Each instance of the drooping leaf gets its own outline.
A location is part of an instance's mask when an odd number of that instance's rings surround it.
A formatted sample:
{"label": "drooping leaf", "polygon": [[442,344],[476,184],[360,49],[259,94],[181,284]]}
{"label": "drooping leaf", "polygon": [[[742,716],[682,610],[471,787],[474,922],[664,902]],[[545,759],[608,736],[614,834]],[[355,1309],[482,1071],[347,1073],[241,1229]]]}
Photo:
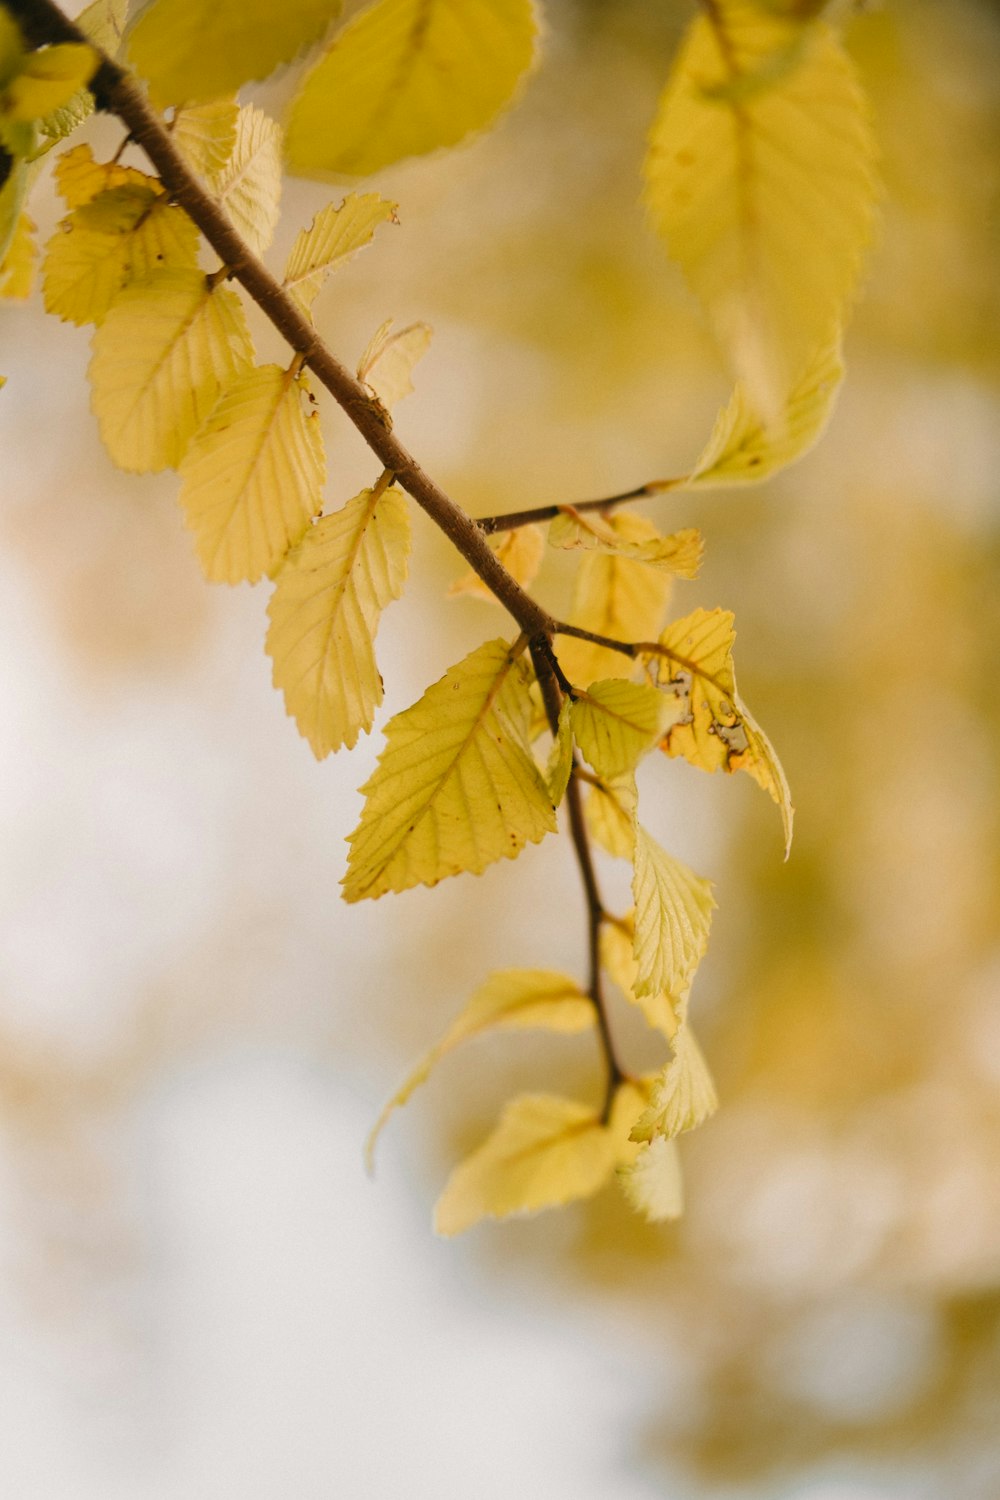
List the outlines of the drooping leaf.
{"label": "drooping leaf", "polygon": [[93,0],[77,16],[75,23],[91,42],[113,59],[117,56],[124,34],[129,0]]}
{"label": "drooping leaf", "polygon": [[[575,581],[570,622],[606,637],[631,642],[653,640],[661,629],[672,582],[670,574],[616,554],[588,550],[580,562]],[[568,638],[560,642],[559,657],[565,673],[573,683],[584,687],[600,678],[632,676],[634,668],[628,657],[605,647]],[[657,539],[660,534],[646,517],[625,510],[611,517],[609,524],[624,541],[642,544]]]}
{"label": "drooping leaf", "polygon": [[670,855],[637,823],[633,891],[635,903],[634,926],[634,951],[637,967],[635,995],[684,994],[706,949],[715,901],[711,893],[711,884]]}
{"label": "drooping leaf", "polygon": [[710,438],[685,486],[689,488],[711,488],[760,482],[799,459],[818,441],[830,418],[844,373],[838,342],[821,348],[810,362],[800,382],[792,392],[778,422],[768,425],[756,414],[742,385],[738,385],[729,403],[719,415]]}
{"label": "drooping leaf", "polygon": [[396,223],[396,204],[374,193],[348,195],[339,206],[329,205],[320,210],[307,230],[299,231],[285,270],[284,285],[304,311],[308,312],[328,275],[371,241],[379,225],[388,222]]}
{"label": "drooping leaf", "polygon": [[393,334],[391,320],[381,326],[362,355],[357,372],[358,377],[378,399],[388,412],[402,399],[413,392],[412,372],[429,347],[432,336],[432,329],[426,323],[416,323]]}
{"label": "drooping leaf", "polygon": [[642,1011],[648,1024],[670,1041],[682,1023],[686,1007],[686,996],[676,997],[665,991],[649,994],[637,993],[638,968],[634,950],[634,914],[630,913],[627,917],[608,921],[603,924],[600,937],[600,955],[602,967],[627,1000]]}
{"label": "drooping leaf", "polygon": [[708,771],[747,771],[778,805],[783,821],[786,857],[791,844],[794,811],[785,774],[771,744],[738,696],[732,652],[735,636],[731,611],[699,609],[670,625],[659,639],[658,680],[677,695],[683,711],[664,737],[663,749],[672,756],[682,756],[692,764]]}
{"label": "drooping leaf", "polygon": [[200,104],[186,106],[176,111],[171,128],[172,141],[193,170],[211,184],[216,184],[224,173],[235,149],[240,111],[235,97],[227,97]]}
{"label": "drooping leaf", "polygon": [[22,212],[26,189],[26,167],[23,161],[15,160],[11,166],[5,181],[0,184],[0,261],[6,256],[15,237]]}
{"label": "drooping leaf", "polygon": [[47,311],[75,324],[102,323],[115,298],[128,283],[166,267],[196,268],[199,238],[194,224],[180,208],[172,205],[154,178],[141,183],[111,188],[86,201],[63,219],[47,245],[43,276],[44,299]]}
{"label": "drooping leaf", "polygon": [[278,220],[282,178],[280,125],[253,105],[240,109],[237,120],[235,143],[225,167],[216,179],[213,191],[237,230],[257,255],[262,253],[271,243]]}
{"label": "drooping leaf", "polygon": [[89,144],[81,144],[61,154],[55,164],[54,175],[57,187],[70,209],[76,208],[94,199],[99,194],[112,189],[125,187],[146,188],[151,186],[155,180],[140,170],[114,162],[98,163]]}
{"label": "drooping leaf", "polygon": [[695,1129],[718,1109],[718,1097],[704,1057],[689,1026],[685,1024],[679,1030],[671,1043],[674,1056],[653,1084],[648,1106],[632,1129],[632,1140],[637,1141],[652,1141],[656,1136],[671,1140],[680,1134]]}
{"label": "drooping leaf", "polygon": [[234,292],[222,286],[212,289],[204,275],[195,270],[173,269],[158,271],[124,288],[94,336],[91,365],[92,403],[105,445],[117,466],[136,473],[178,466],[196,430],[208,415],[222,390],[252,362],[253,350],[241,304]]}
{"label": "drooping leaf", "polygon": [[126,46],[130,63],[149,84],[152,101],[160,106],[207,102],[235,92],[246,82],[262,79],[320,39],[340,8],[340,0],[284,0],[277,7],[272,0],[213,0],[209,6],[201,0],[152,0],[129,29]]}
{"label": "drooping leaf", "polygon": [[631,861],[634,853],[637,798],[635,778],[631,772],[622,776],[600,780],[589,788],[585,805],[585,816],[590,834],[597,844],[613,857]]}
{"label": "drooping leaf", "polygon": [[386,728],[386,747],[364,791],[367,798],[361,821],[354,833],[343,895],[349,902],[427,884],[464,871],[477,874],[499,858],[515,858],[527,842],[536,842],[555,829],[555,813],[530,751],[528,736],[531,706],[524,666],[503,640],[484,644],[455,666],[412,707],[395,717]]}
{"label": "drooping leaf", "polygon": [[308,74],[291,108],[286,151],[293,171],[307,175],[369,174],[401,158],[449,146],[488,125],[511,100],[533,59],[538,20],[531,0],[377,0],[344,29]]}
{"label": "drooping leaf", "polygon": [[575,698],[571,712],[574,736],[583,755],[601,778],[614,778],[634,771],[639,761],[660,738],[676,707],[667,696],[647,684],[634,684],[618,678],[598,682]]}
{"label": "drooping leaf", "polygon": [[871,236],[875,193],[874,152],[867,111],[850,62],[833,32],[822,22],[807,26],[767,14],[751,0],[718,0],[709,14],[693,22],[660,105],[646,164],[646,197],[655,222],[707,309],[749,403],[771,426],[779,422],[788,396],[817,347],[827,347],[838,333],[858,279],[863,252]]}
{"label": "drooping leaf", "polygon": [[268,611],[270,619],[266,648],[274,663],[273,684],[283,692],[287,710],[319,759],[343,746],[353,747],[360,732],[368,732],[384,693],[374,654],[374,641],[382,611],[403,593],[411,539],[407,504],[397,489],[363,491],[339,511],[324,517],[309,530],[281,567]]}
{"label": "drooping leaf", "polygon": [[[528,588],[537,576],[544,555],[545,539],[541,528],[534,524],[496,534],[488,539],[491,547],[509,574],[524,588]],[[471,568],[448,588],[448,597],[470,596],[483,599],[494,604],[498,603],[495,595]]]}
{"label": "drooping leaf", "polygon": [[619,555],[666,571],[682,578],[691,579],[697,575],[703,552],[703,539],[697,530],[689,528],[668,536],[655,535],[644,540],[633,539],[621,534],[607,519],[598,513],[581,512],[566,506],[550,524],[548,538],[550,545],[566,550],[596,550]]}
{"label": "drooping leaf", "polygon": [[640,1148],[633,1163],[618,1169],[618,1178],[625,1197],[632,1208],[650,1223],[672,1221],[682,1216],[684,1207],[683,1186],[679,1153],[676,1141],[657,1136]]}
{"label": "drooping leaf", "polygon": [[557,731],[554,736],[546,769],[545,779],[550,799],[554,807],[559,807],[565,794],[573,767],[574,757],[574,745],[572,729],[571,702],[565,698],[560,709]]}
{"label": "drooping leaf", "polygon": [[0,297],[12,300],[23,300],[30,296],[34,284],[36,247],[34,242],[35,224],[28,214],[22,211],[16,221],[7,249],[0,262]]}
{"label": "drooping leaf", "polygon": [[493,974],[474,994],[466,1007],[442,1038],[424,1057],[384,1108],[368,1140],[366,1154],[370,1165],[379,1135],[393,1112],[406,1104],[412,1095],[426,1080],[440,1059],[460,1044],[488,1031],[542,1029],[563,1034],[576,1034],[595,1025],[596,1015],[592,1001],[569,976],[550,970],[514,969]]}
{"label": "drooping leaf", "polygon": [[322,508],[326,463],[318,415],[304,408],[309,389],[303,378],[272,364],[246,371],[228,385],[189,447],[182,463],[180,500],[188,526],[195,534],[197,555],[207,578],[220,583],[254,582],[273,569]]}

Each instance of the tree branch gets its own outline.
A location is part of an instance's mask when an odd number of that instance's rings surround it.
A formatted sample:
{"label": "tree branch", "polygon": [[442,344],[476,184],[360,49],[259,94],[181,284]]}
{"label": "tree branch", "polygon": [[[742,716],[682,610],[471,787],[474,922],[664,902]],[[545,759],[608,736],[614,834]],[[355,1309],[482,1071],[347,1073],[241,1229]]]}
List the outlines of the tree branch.
{"label": "tree branch", "polygon": [[[149,159],[172,198],[187,213],[228,270],[341,407],[378,459],[438,526],[529,638],[551,635],[555,622],[518,584],[492,551],[481,528],[431,479],[394,434],[383,409],[367,389],[333,355],[291,297],[235,230],[227,215],[196,178],[177,149],[167,128],[126,72],[95,48],[102,60],[90,86],[101,107],[118,115]],[[88,40],[51,0],[3,0],[31,45]]]}

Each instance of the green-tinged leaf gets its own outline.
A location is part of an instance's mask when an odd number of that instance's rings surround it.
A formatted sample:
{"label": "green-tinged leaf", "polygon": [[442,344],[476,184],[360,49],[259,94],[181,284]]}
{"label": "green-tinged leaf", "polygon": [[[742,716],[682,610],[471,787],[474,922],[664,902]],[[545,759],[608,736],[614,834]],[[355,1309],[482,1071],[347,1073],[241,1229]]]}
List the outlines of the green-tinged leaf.
{"label": "green-tinged leaf", "polygon": [[207,102],[232,93],[249,81],[262,79],[320,39],[340,9],[340,0],[284,0],[277,6],[270,0],[213,0],[208,6],[201,0],[152,0],[128,29],[127,50],[131,65],[149,82],[151,98],[158,106]]}
{"label": "green-tinged leaf", "polygon": [[186,106],[176,111],[171,129],[172,141],[193,170],[211,184],[216,184],[224,173],[236,147],[240,111],[235,97],[225,97],[201,104]]}
{"label": "green-tinged leaf", "polygon": [[0,297],[11,300],[24,300],[30,295],[34,285],[36,249],[34,239],[36,227],[29,215],[22,211],[18,216],[6,251],[0,260]]}
{"label": "green-tinged leaf", "polygon": [[718,1109],[718,1097],[706,1063],[689,1025],[684,1024],[671,1042],[674,1056],[653,1084],[648,1106],[632,1129],[632,1140],[637,1141],[650,1141],[659,1136],[671,1140],[680,1134],[695,1129]]}
{"label": "green-tinged leaf", "polygon": [[454,1170],[435,1209],[435,1227],[439,1234],[450,1236],[462,1232],[483,1219],[527,1214],[592,1196],[606,1184],[614,1171],[615,1158],[611,1135],[591,1107],[565,1098],[547,1095],[525,1095],[508,1103],[494,1132],[483,1145]]}
{"label": "green-tinged leaf", "polygon": [[118,55],[124,35],[129,0],[93,0],[77,16],[75,24],[93,44],[113,59]]}
{"label": "green-tinged leaf", "polygon": [[344,895],[348,902],[427,884],[464,871],[479,873],[497,859],[516,857],[527,842],[536,842],[555,829],[555,814],[544,783],[532,757],[527,735],[532,710],[525,668],[503,640],[486,643],[453,667],[412,707],[390,721],[378,767],[364,789],[367,799],[359,826],[353,835]]}
{"label": "green-tinged leaf", "polygon": [[635,903],[634,926],[634,951],[637,967],[634,990],[637,996],[656,995],[665,992],[679,996],[685,992],[706,949],[714,903],[710,881],[698,876],[660,847],[641,826],[637,825],[633,885]]}
{"label": "green-tinged leaf", "polygon": [[68,104],[74,95],[87,84],[97,67],[98,57],[91,46],[81,43],[60,43],[24,55],[20,72],[5,86],[0,104],[0,113],[6,123],[14,125],[34,122]]}
{"label": "green-tinged leaf", "polygon": [[432,329],[426,323],[416,323],[393,334],[391,319],[377,331],[361,358],[357,372],[358,377],[378,399],[388,412],[402,399],[413,392],[412,372],[429,347],[432,336]]}
{"label": "green-tinged leaf", "polygon": [[757,415],[742,385],[738,385],[727,407],[720,413],[707,445],[685,485],[689,488],[711,488],[760,482],[800,458],[815,445],[830,419],[844,372],[838,342],[822,348],[810,362],[777,422],[769,425]]}
{"label": "green-tinged leaf", "polygon": [[699,609],[670,625],[660,638],[656,670],[662,687],[669,687],[679,698],[682,714],[664,736],[663,748],[670,756],[682,756],[692,764],[710,772],[746,770],[773,799],[782,814],[786,858],[791,844],[794,811],[785,774],[770,742],[738,696],[732,650],[736,638],[731,611]]}
{"label": "green-tinged leaf", "polygon": [[366,490],[309,529],[279,571],[268,611],[270,619],[266,648],[274,663],[273,684],[283,692],[287,709],[318,758],[355,743],[360,732],[369,732],[384,691],[375,658],[374,641],[382,611],[403,593],[411,544],[407,503],[397,489],[384,490]]}
{"label": "green-tinged leaf", "polygon": [[449,146],[487,126],[512,99],[533,58],[538,22],[532,0],[378,0],[343,30],[307,76],[292,106],[288,127],[287,150],[292,170],[306,175],[369,174],[401,158]]}
{"label": "green-tinged leaf", "polygon": [[237,230],[256,253],[261,254],[271,243],[278,220],[282,180],[281,147],[281,128],[274,120],[253,105],[239,110],[235,143],[226,165],[215,181],[213,191]]}
{"label": "green-tinged leaf", "polygon": [[312,519],[322,510],[325,458],[318,415],[305,407],[309,389],[303,376],[296,377],[274,364],[245,371],[227,386],[188,449],[182,465],[180,499],[188,526],[194,532],[198,557],[207,578],[221,583],[255,582],[277,565],[292,545],[301,539]]}
{"label": "green-tinged leaf", "polygon": [[682,1216],[684,1207],[683,1184],[679,1153],[676,1142],[657,1135],[653,1140],[641,1146],[633,1164],[618,1168],[618,1178],[625,1197],[630,1206],[650,1223],[672,1221]]}
{"label": "green-tinged leaf", "polygon": [[62,153],[56,161],[54,172],[56,186],[71,210],[91,201],[105,191],[124,187],[149,188],[156,180],[135,168],[124,166],[114,162],[98,163],[89,144],[81,144]]}
{"label": "green-tinged leaf", "polygon": [[47,311],[75,324],[100,323],[125,285],[165,267],[196,268],[198,253],[198,234],[193,223],[181,209],[171,204],[155,179],[149,178],[143,183],[110,188],[89,199],[63,219],[47,245],[42,284]]}
{"label": "green-tinged leaf", "polygon": [[563,1034],[575,1034],[586,1030],[595,1024],[596,1014],[593,1004],[574,980],[558,972],[546,970],[514,969],[493,974],[475,993],[464,1010],[437,1044],[431,1048],[384,1108],[368,1140],[366,1154],[370,1166],[379,1135],[394,1111],[406,1104],[412,1095],[426,1080],[440,1059],[460,1044],[488,1031],[542,1029]]}
{"label": "green-tinged leaf", "polygon": [[548,538],[550,545],[565,550],[597,550],[627,557],[687,579],[696,577],[700,565],[704,547],[702,535],[696,529],[686,529],[668,536],[656,535],[644,540],[632,539],[623,535],[600,513],[579,512],[572,507],[565,507],[550,524]]}
{"label": "green-tinged leaf", "polygon": [[571,702],[564,698],[560,711],[557,731],[554,737],[546,769],[545,778],[549,796],[554,807],[559,807],[565,794],[573,767],[574,747],[572,728]]}
{"label": "green-tinged leaf", "polygon": [[676,998],[666,991],[650,994],[639,994],[636,990],[638,971],[634,950],[634,918],[631,912],[627,918],[606,921],[602,926],[600,942],[600,954],[602,967],[627,1000],[640,1009],[651,1028],[659,1032],[670,1041],[682,1023],[687,1001],[686,996]]}
{"label": "green-tinged leaf", "polygon": [[23,209],[26,187],[26,167],[22,161],[14,161],[5,181],[0,184],[0,262],[6,257],[15,238]]}
{"label": "green-tinged leaf", "polygon": [[597,682],[576,697],[571,712],[574,737],[584,757],[601,778],[614,778],[634,771],[638,763],[660,738],[676,709],[676,703],[657,689],[646,684],[634,684],[618,678]]}
{"label": "green-tinged leaf", "polygon": [[766,14],[751,0],[719,0],[709,15],[694,20],[661,102],[646,164],[646,197],[655,222],[710,314],[718,336],[751,405],[771,425],[779,423],[788,397],[817,348],[828,346],[837,334],[858,279],[863,252],[871,237],[875,191],[874,153],[867,108],[850,62],[833,32],[822,22],[808,26]]}
{"label": "green-tinged leaf", "polygon": [[[576,576],[570,622],[603,636],[629,642],[654,640],[662,626],[672,582],[669,574],[618,554],[588,550],[582,558]],[[633,676],[634,668],[628,657],[611,649],[568,638],[560,642],[559,655],[565,673],[573,683],[584,687],[601,678]],[[626,542],[642,543],[656,540],[660,534],[646,517],[625,510],[614,515],[608,525]]]}
{"label": "green-tinged leaf", "polygon": [[[545,538],[541,528],[534,524],[495,534],[488,538],[489,544],[509,574],[524,588],[530,587],[539,572],[545,549]],[[471,568],[448,588],[448,597],[470,596],[483,599],[495,605],[500,604],[495,595]]]}
{"label": "green-tinged leaf", "polygon": [[585,805],[585,815],[589,831],[597,844],[613,857],[631,861],[634,853],[637,797],[634,774],[628,773],[622,776],[600,781],[589,788]]}
{"label": "green-tinged leaf", "polygon": [[222,390],[251,363],[254,351],[238,297],[226,287],[211,288],[203,274],[193,270],[159,270],[123,290],[94,336],[90,370],[93,406],[105,445],[117,466],[136,473],[178,466],[196,430],[207,417]]}
{"label": "green-tinged leaf", "polygon": [[372,240],[379,225],[388,222],[396,223],[396,204],[374,193],[348,195],[339,206],[327,205],[315,217],[308,230],[299,231],[286,267],[284,282],[286,288],[305,312],[309,311],[327,276]]}

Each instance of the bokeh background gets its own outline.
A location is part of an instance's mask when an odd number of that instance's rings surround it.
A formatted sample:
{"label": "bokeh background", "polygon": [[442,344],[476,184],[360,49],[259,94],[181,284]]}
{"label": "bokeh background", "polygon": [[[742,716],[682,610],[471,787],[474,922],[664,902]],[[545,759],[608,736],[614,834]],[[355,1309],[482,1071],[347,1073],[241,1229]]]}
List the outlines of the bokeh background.
{"label": "bokeh background", "polygon": [[[741,689],[780,750],[797,800],[797,843],[785,866],[776,810],[753,784],[665,762],[645,770],[644,811],[658,837],[716,883],[720,909],[694,1001],[724,1107],[682,1147],[689,1208],[679,1226],[645,1227],[616,1197],[444,1242],[432,1238],[429,1208],[452,1162],[484,1136],[505,1097],[520,1088],[597,1091],[590,1039],[500,1039],[451,1059],[385,1137],[376,1183],[364,1177],[360,1145],[383,1096],[491,968],[517,964],[582,968],[583,916],[570,850],[556,839],[485,875],[347,910],[337,898],[345,846],[378,740],[319,766],[284,715],[262,651],[266,590],[213,590],[200,579],[170,478],[133,480],[114,472],[98,446],[85,392],[87,334],[45,318],[38,303],[2,307],[0,575],[2,906],[0,989],[0,1491],[14,1500],[371,1500],[525,1496],[577,1500],[993,1500],[1000,1491],[1000,976],[996,559],[1000,534],[1000,8],[971,0],[890,0],[850,20],[848,38],[874,104],[886,185],[880,239],[848,341],[849,381],[822,448],[767,488],[651,504],[662,525],[702,525],[709,551],[701,580],[677,587],[676,613],[720,603],[737,611]],[[384,318],[430,320],[437,337],[397,425],[426,465],[474,513],[593,496],[683,469],[700,448],[728,386],[698,310],[646,226],[637,196],[644,135],[689,7],[673,0],[552,0],[545,63],[503,128],[459,153],[386,171],[376,185],[401,203],[401,221],[325,292],[319,320],[334,349],[354,359]],[[420,517],[412,582],[380,636],[388,712],[401,708],[475,643],[508,628],[490,604],[442,597],[459,561]],[[332,503],[370,481],[373,466],[345,424],[327,410]],[[330,193],[291,184],[274,261]],[[59,214],[45,188],[34,206],[45,239]],[[550,563],[539,587],[558,602],[568,580]],[[87,136],[112,151],[121,136],[106,120]]]}

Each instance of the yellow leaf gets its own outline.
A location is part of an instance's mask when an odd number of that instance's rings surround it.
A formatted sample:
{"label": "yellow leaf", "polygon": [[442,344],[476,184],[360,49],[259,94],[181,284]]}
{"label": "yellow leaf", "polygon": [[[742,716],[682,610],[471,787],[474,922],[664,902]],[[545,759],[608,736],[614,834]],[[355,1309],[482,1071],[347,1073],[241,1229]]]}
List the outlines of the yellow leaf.
{"label": "yellow leaf", "polygon": [[[654,639],[661,629],[672,582],[669,574],[620,555],[589,550],[584,554],[576,575],[570,622],[604,636],[632,643]],[[567,638],[559,644],[559,660],[571,682],[585,687],[599,678],[632,676],[634,665],[626,655],[586,642]],[[624,510],[614,515],[608,523],[623,541],[641,543],[652,541],[660,534],[646,517]]]}
{"label": "yellow leaf", "polygon": [[563,549],[597,550],[627,557],[687,579],[693,579],[697,574],[703,554],[703,539],[697,530],[689,529],[667,536],[655,535],[647,540],[637,540],[621,535],[607,519],[598,513],[580,512],[571,507],[564,507],[559,515],[550,524],[548,538],[550,545]]}
{"label": "yellow leaf", "polygon": [[771,425],[779,420],[788,396],[817,347],[828,346],[838,332],[859,276],[863,252],[871,237],[875,191],[874,152],[866,105],[848,58],[824,22],[803,28],[766,14],[749,0],[719,0],[710,14],[693,22],[660,105],[646,164],[646,197],[654,220],[712,318],[718,336],[750,403]]}
{"label": "yellow leaf", "polygon": [[574,744],[572,732],[571,705],[569,699],[564,699],[560,709],[557,731],[554,737],[546,770],[545,779],[549,797],[554,807],[559,807],[565,794],[574,763]]}
{"label": "yellow leaf", "polygon": [[309,311],[328,274],[371,241],[379,225],[386,222],[398,223],[395,204],[375,193],[361,195],[349,194],[339,206],[327,205],[315,217],[308,230],[299,231],[285,270],[284,285],[305,312]]}
{"label": "yellow leaf", "polygon": [[391,333],[392,323],[390,319],[378,330],[361,358],[357,371],[358,377],[378,399],[388,412],[402,399],[413,392],[411,376],[414,368],[429,348],[432,336],[432,329],[426,323],[416,323],[396,333]]}
{"label": "yellow leaf", "polygon": [[402,158],[452,145],[487,126],[513,97],[533,58],[538,23],[532,0],[377,0],[336,37],[326,53],[307,75],[290,111],[287,150],[292,170],[309,176],[336,173],[366,175]]}
{"label": "yellow leaf", "polygon": [[700,877],[665,851],[637,823],[633,891],[635,901],[634,948],[637,970],[634,988],[637,996],[685,993],[706,948],[714,905],[710,881]]}
{"label": "yellow leaf", "polygon": [[89,374],[92,386],[92,404],[108,453],[119,467],[136,473],[178,466],[194,434],[214,406],[221,390],[252,362],[253,351],[241,304],[235,294],[226,287],[211,288],[204,276],[196,270],[174,269],[159,271],[124,288],[95,334]]}
{"label": "yellow leaf", "polygon": [[152,177],[144,183],[111,188],[86,201],[63,219],[47,246],[42,283],[46,310],[74,324],[102,323],[114,299],[126,284],[164,267],[197,267],[198,237],[194,224],[181,209],[171,204]]}
{"label": "yellow leaf", "polygon": [[248,370],[228,385],[188,448],[182,465],[180,501],[189,527],[195,534],[198,557],[207,578],[221,583],[255,582],[278,563],[322,508],[326,461],[317,415],[303,409],[308,384],[274,364]]}
{"label": "yellow leaf", "polygon": [[234,97],[216,99],[207,103],[187,106],[176,111],[171,128],[172,141],[195,172],[212,184],[216,183],[225,171],[235,148],[240,111]]}
{"label": "yellow leaf", "polygon": [[[5,181],[0,182],[0,259],[6,256],[16,234],[22,211],[27,182],[25,162],[15,160],[9,170]],[[0,8],[0,15],[4,14]]]}
{"label": "yellow leaf", "polygon": [[477,874],[499,858],[515,858],[527,842],[537,842],[556,827],[554,811],[526,738],[532,709],[524,666],[502,639],[483,644],[445,674],[415,705],[394,718],[386,729],[386,745],[375,772],[363,790],[368,796],[359,826],[353,835],[344,895],[349,902],[425,884],[465,871]]}
{"label": "yellow leaf", "polygon": [[226,166],[216,179],[213,191],[235,227],[255,253],[260,254],[271,244],[279,216],[279,203],[282,184],[281,127],[255,105],[240,109],[236,125],[236,140]]}
{"label": "yellow leaf", "polygon": [[791,394],[779,421],[769,426],[757,415],[742,385],[738,385],[727,407],[720,413],[709,441],[690,477],[684,482],[685,488],[711,488],[759,482],[802,457],[818,440],[830,419],[844,372],[838,342],[820,349]]}
{"label": "yellow leaf", "polygon": [[648,1107],[632,1129],[632,1140],[637,1141],[651,1141],[655,1136],[671,1140],[680,1134],[695,1129],[718,1109],[718,1097],[706,1063],[689,1025],[685,1024],[678,1031],[671,1044],[674,1056],[653,1084]]}
{"label": "yellow leaf", "polygon": [[29,297],[34,286],[36,249],[33,237],[36,226],[28,214],[22,211],[16,221],[9,245],[0,262],[0,297],[15,300],[22,300]]}
{"label": "yellow leaf", "polygon": [[518,1030],[541,1029],[563,1034],[576,1034],[595,1025],[596,1015],[592,1001],[571,978],[555,971],[524,969],[513,969],[493,974],[477,991],[444,1036],[424,1057],[384,1108],[367,1142],[366,1155],[370,1166],[379,1135],[394,1111],[406,1104],[412,1095],[427,1079],[438,1062],[459,1044],[492,1030]]}
{"label": "yellow leaf", "polygon": [[641,1147],[633,1163],[618,1169],[619,1181],[626,1199],[632,1208],[649,1222],[654,1223],[675,1220],[684,1213],[683,1184],[679,1154],[676,1141],[657,1136]]}
{"label": "yellow leaf", "polygon": [[613,857],[632,861],[635,841],[634,825],[637,802],[635,778],[630,772],[623,776],[602,780],[590,787],[585,806],[585,815],[590,833],[599,846]]}
{"label": "yellow leaf", "polygon": [[[544,555],[545,541],[542,529],[534,524],[495,534],[488,538],[490,546],[510,575],[524,588],[528,588],[537,576]],[[496,597],[474,571],[470,570],[448,588],[448,597],[471,596],[498,604]]]}
{"label": "yellow leaf", "polygon": [[54,171],[56,184],[68,207],[75,208],[93,200],[98,194],[111,189],[130,186],[138,188],[150,187],[156,180],[137,169],[113,162],[99,163],[95,161],[92,149],[88,144],[82,144],[63,153],[57,160]]}
{"label": "yellow leaf", "polygon": [[76,92],[87,84],[97,67],[98,59],[92,47],[83,43],[62,43],[25,54],[20,73],[9,82],[3,92],[0,110],[5,121],[12,124],[29,123],[48,115],[67,104]]}
{"label": "yellow leaf", "polygon": [[601,965],[625,998],[640,1009],[651,1028],[659,1032],[669,1040],[675,1035],[682,1021],[686,1006],[686,996],[675,999],[668,991],[640,995],[636,990],[638,971],[634,950],[634,918],[631,914],[624,919],[610,919],[602,925],[600,940]]}
{"label": "yellow leaf", "polygon": [[571,712],[574,736],[583,755],[600,777],[612,778],[633,772],[639,761],[660,738],[676,706],[659,690],[646,684],[633,684],[618,678],[595,683],[575,698]]}
{"label": "yellow leaf", "polygon": [[530,1213],[594,1195],[607,1183],[615,1168],[615,1156],[611,1135],[591,1108],[575,1101],[550,1095],[524,1095],[508,1103],[492,1136],[454,1170],[435,1209],[435,1228],[440,1235],[456,1235],[487,1217],[500,1219]]}
{"label": "yellow leaf", "polygon": [[76,18],[75,24],[96,46],[113,58],[117,56],[123,38],[128,7],[128,0],[92,0]]}
{"label": "yellow leaf", "polygon": [[283,0],[279,6],[272,0],[203,0],[152,0],[129,29],[126,48],[133,67],[149,82],[151,98],[158,106],[207,102],[237,91],[246,82],[262,79],[321,38],[331,20],[340,12],[340,0]]}
{"label": "yellow leaf", "polygon": [[360,732],[368,732],[382,697],[382,682],[374,657],[374,640],[382,610],[403,593],[411,539],[407,503],[397,489],[363,491],[342,508],[311,527],[277,573],[275,590],[269,605],[270,624],[266,648],[274,663],[273,684],[283,692],[287,709],[318,759],[343,746],[353,747]]}
{"label": "yellow leaf", "polygon": [[660,638],[657,672],[661,686],[669,686],[681,701],[682,715],[667,732],[662,748],[671,756],[681,756],[704,770],[747,771],[778,805],[782,816],[786,858],[791,845],[794,811],[785,774],[770,742],[741,701],[737,691],[732,649],[735,639],[731,611],[699,609],[670,625]]}

